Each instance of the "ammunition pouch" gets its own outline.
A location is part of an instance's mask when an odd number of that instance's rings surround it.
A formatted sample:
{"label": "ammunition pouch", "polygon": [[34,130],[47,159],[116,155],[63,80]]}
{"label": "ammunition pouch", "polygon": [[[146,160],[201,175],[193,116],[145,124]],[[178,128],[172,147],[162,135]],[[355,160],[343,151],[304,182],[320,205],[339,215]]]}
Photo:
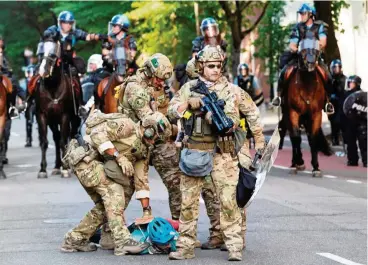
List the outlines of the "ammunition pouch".
{"label": "ammunition pouch", "polygon": [[235,138],[232,136],[222,136],[224,137],[219,137],[217,141],[217,146],[219,150],[218,150],[221,154],[225,153],[229,153],[233,155],[235,155]]}

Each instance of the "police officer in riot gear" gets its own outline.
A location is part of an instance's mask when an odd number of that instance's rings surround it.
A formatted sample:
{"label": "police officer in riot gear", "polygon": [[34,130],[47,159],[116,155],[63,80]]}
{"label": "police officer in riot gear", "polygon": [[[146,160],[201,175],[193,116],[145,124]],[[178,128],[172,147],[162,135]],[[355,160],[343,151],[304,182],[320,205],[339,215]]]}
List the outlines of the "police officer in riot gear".
{"label": "police officer in riot gear", "polygon": [[341,123],[344,124],[343,128],[343,135],[344,141],[347,145],[347,159],[348,157],[347,166],[358,166],[358,162],[359,158],[358,153],[357,142],[358,140],[361,155],[361,159],[364,167],[367,167],[367,111],[366,93],[362,96],[365,101],[365,108],[360,109],[359,108],[357,112],[357,106],[353,104],[357,102],[355,98],[351,103],[350,98],[356,96],[358,92],[362,94],[360,85],[362,80],[359,76],[353,75],[348,78],[347,83],[348,89],[344,95],[344,99],[345,103],[341,112]]}
{"label": "police officer in riot gear", "polygon": [[[128,33],[130,26],[130,22],[127,16],[122,14],[118,14],[113,17],[109,23],[108,30],[108,36],[107,40],[109,44],[104,44],[106,48],[112,51],[112,56],[113,64],[115,71],[118,75],[119,81],[122,82],[125,76],[133,74],[137,68],[134,59],[137,51],[137,47],[136,42],[133,36]],[[108,63],[107,54],[105,57]]]}
{"label": "police officer in riot gear", "polygon": [[340,115],[341,117],[340,111],[343,104],[344,94],[345,89],[346,77],[343,73],[342,68],[342,62],[338,59],[336,59],[331,62],[330,67],[330,72],[332,76],[331,97],[331,102],[334,106],[335,112],[334,114],[328,116],[331,124],[331,135],[332,145],[336,146],[339,145],[339,138],[341,130]]}
{"label": "police officer in riot gear", "polygon": [[[322,21],[318,20],[315,20],[316,16],[316,11],[314,7],[305,3],[299,8],[298,12],[301,21],[296,25],[292,31],[289,42],[289,50],[282,55],[280,59],[280,68],[282,68],[279,79],[278,86],[278,96],[273,99],[272,104],[276,106],[280,106],[282,93],[285,85],[284,78],[285,73],[289,66],[296,64],[298,60],[297,55],[299,43],[309,34],[313,35],[319,41],[320,49],[322,50],[326,47],[327,41],[327,29],[328,25]],[[325,88],[328,94],[329,90],[328,87],[331,81],[329,73],[327,67],[324,63],[320,57],[318,63],[323,69],[329,77],[329,81],[325,84]],[[325,107],[325,111],[327,114],[331,114],[334,112],[334,108],[332,104],[327,100]]]}
{"label": "police officer in riot gear", "polygon": [[234,83],[234,84],[238,86],[248,93],[251,97],[258,107],[264,102],[264,99],[262,90],[259,86],[258,79],[253,75],[249,74],[249,68],[247,64],[245,63],[241,63],[238,67],[238,74],[236,78],[235,76]]}
{"label": "police officer in riot gear", "polygon": [[194,56],[207,45],[211,45],[214,46],[219,45],[224,52],[225,54],[226,52],[227,44],[225,40],[222,39],[219,33],[219,28],[217,23],[215,19],[209,17],[202,20],[200,28],[201,30],[202,36],[199,36],[195,38],[192,42],[192,56]]}

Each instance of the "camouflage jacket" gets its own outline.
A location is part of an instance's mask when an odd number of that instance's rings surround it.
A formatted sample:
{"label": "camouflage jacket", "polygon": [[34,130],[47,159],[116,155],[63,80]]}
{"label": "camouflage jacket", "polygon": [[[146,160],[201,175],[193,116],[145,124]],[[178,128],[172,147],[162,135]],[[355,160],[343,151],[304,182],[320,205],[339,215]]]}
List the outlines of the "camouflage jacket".
{"label": "camouflage jacket", "polygon": [[118,150],[119,154],[125,156],[130,162],[134,163],[138,160],[146,158],[148,153],[148,149],[142,142],[138,125],[125,115],[120,113],[105,114],[100,112],[95,112],[86,120],[87,132],[91,137],[92,146],[98,150],[101,155],[108,149],[114,148]]}

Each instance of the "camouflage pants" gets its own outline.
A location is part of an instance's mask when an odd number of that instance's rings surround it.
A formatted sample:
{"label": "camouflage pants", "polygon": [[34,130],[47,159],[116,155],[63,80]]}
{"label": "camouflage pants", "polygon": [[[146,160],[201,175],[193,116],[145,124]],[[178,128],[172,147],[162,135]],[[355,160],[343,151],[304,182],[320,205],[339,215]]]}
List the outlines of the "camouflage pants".
{"label": "camouflage pants", "polygon": [[183,174],[179,168],[179,164],[176,147],[174,143],[165,142],[167,143],[157,145],[151,154],[152,156],[152,161],[153,165],[160,176],[164,184],[168,191],[169,197],[169,205],[172,217],[173,220],[178,220],[180,216],[181,201],[180,180]]}
{"label": "camouflage pants", "polygon": [[[102,163],[95,161],[93,161],[87,165],[94,167],[91,175],[99,177],[100,179],[96,185],[87,187],[83,186],[91,198],[95,203],[95,207],[87,213],[78,226],[74,228],[66,234],[65,238],[67,243],[74,244],[79,244],[88,241],[89,239],[103,223],[106,215],[111,230],[115,245],[122,245],[131,238],[131,236],[124,222],[124,208],[125,202],[123,186],[106,177]],[[81,183],[86,183],[86,175],[80,176],[78,171],[76,170],[76,174]]]}
{"label": "camouflage pants", "polygon": [[[242,219],[240,210],[237,205],[236,200],[236,187],[238,179],[238,168],[236,164],[236,158],[232,158],[229,154],[215,154],[214,159],[214,166],[211,174],[215,188],[217,194],[220,202],[220,226],[223,233],[225,244],[230,252],[241,251],[243,246],[243,241],[241,233],[241,227]],[[200,193],[206,178],[196,177],[192,177],[184,175],[181,181],[180,187],[182,194],[182,202],[180,218],[180,227],[179,225],[180,236],[178,240],[178,247],[190,252],[194,251],[197,229],[197,224],[199,213],[199,199]]]}

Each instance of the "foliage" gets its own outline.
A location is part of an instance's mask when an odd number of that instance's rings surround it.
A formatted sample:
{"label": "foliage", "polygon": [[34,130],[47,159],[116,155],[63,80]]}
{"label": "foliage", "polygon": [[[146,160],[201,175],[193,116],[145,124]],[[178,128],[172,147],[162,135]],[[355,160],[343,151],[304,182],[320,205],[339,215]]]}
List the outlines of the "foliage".
{"label": "foliage", "polygon": [[284,8],[286,4],[285,1],[272,1],[269,6],[267,10],[258,27],[258,37],[255,41],[254,44],[257,49],[255,56],[264,60],[264,70],[268,70],[269,74],[269,84],[273,84],[277,76],[278,69],[279,63],[279,59],[285,48],[288,40],[287,36],[289,35],[290,31],[290,26],[284,27],[280,25],[281,20],[285,15]]}
{"label": "foliage", "polygon": [[342,8],[347,8],[351,5],[346,2],[347,1],[341,0],[336,0],[331,2],[331,10],[332,20],[334,24],[334,29],[339,31],[344,34],[344,30],[345,29],[341,28],[342,24],[343,23],[339,22],[339,16]]}

